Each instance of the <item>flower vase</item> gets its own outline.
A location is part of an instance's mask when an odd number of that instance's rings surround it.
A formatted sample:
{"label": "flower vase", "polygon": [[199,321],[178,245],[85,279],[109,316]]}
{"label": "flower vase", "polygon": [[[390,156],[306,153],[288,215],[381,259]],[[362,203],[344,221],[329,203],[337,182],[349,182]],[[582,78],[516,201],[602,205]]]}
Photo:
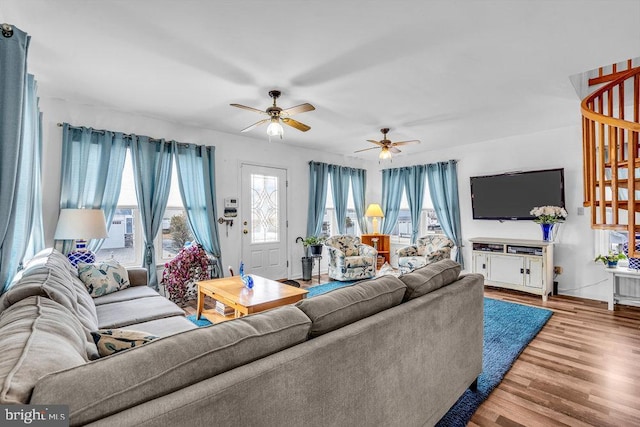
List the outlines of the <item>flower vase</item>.
{"label": "flower vase", "polygon": [[542,223],[544,224],[539,224],[541,225],[542,233],[542,240],[545,241],[549,242],[553,241],[553,230],[554,224],[548,224]]}

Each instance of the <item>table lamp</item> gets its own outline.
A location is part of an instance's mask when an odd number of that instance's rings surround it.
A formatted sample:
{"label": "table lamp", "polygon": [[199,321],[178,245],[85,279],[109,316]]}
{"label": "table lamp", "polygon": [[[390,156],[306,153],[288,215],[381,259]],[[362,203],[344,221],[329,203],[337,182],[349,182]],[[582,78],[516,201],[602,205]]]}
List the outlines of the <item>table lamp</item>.
{"label": "table lamp", "polygon": [[70,262],[74,267],[79,262],[91,263],[95,262],[95,254],[87,249],[87,239],[98,238],[107,238],[108,234],[104,212],[100,209],[61,209],[54,237],[55,240],[75,240],[75,249],[67,255]]}
{"label": "table lamp", "polygon": [[373,234],[379,234],[378,223],[378,218],[382,218],[385,217],[379,204],[370,204],[367,209],[365,215],[367,217],[372,217],[373,230]]}

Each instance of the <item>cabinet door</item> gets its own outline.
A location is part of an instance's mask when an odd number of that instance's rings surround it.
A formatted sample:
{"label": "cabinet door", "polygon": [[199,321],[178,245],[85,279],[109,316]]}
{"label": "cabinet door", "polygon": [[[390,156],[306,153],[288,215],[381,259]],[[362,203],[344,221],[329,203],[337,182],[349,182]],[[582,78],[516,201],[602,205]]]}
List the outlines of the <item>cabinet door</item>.
{"label": "cabinet door", "polygon": [[518,256],[500,255],[490,255],[489,258],[487,280],[497,282],[507,283],[522,286],[523,282],[523,277],[524,267],[523,258]]}
{"label": "cabinet door", "polygon": [[481,274],[487,279],[487,268],[488,258],[486,254],[482,253],[473,253],[473,272]]}
{"label": "cabinet door", "polygon": [[542,288],[544,278],[543,261],[542,257],[530,257],[525,260],[526,267],[528,270],[528,274],[526,275],[525,286],[540,289]]}

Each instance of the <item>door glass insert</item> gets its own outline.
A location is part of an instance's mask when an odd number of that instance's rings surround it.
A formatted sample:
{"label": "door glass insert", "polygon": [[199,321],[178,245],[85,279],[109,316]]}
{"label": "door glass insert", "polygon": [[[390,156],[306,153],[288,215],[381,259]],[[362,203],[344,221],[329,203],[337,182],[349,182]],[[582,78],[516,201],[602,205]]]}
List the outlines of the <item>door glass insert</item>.
{"label": "door glass insert", "polygon": [[278,177],[259,174],[251,174],[251,239],[252,243],[259,243],[278,242],[279,240],[278,183]]}

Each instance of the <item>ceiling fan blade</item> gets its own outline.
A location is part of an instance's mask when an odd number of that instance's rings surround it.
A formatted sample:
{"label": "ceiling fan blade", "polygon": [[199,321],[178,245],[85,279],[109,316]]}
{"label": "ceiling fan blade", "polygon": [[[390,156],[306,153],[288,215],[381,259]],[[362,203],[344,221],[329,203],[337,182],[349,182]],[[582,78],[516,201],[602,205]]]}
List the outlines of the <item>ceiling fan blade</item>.
{"label": "ceiling fan blade", "polygon": [[281,121],[286,124],[299,130],[305,132],[311,129],[310,127],[302,123],[290,118],[282,118]]}
{"label": "ceiling fan blade", "polygon": [[305,112],[315,110],[314,106],[308,103],[304,103],[296,106],[285,109],[281,111],[281,115],[288,116]]}
{"label": "ceiling fan blade", "polygon": [[406,141],[394,142],[390,145],[394,146],[398,146],[409,145],[418,144],[421,142],[418,140],[408,140],[410,141]]}
{"label": "ceiling fan blade", "polygon": [[378,147],[372,147],[368,148],[355,151],[353,152],[355,153],[371,150],[378,149]]}
{"label": "ceiling fan blade", "polygon": [[377,145],[380,146],[384,146],[384,144],[378,141],[372,140],[367,140],[367,141]]}
{"label": "ceiling fan blade", "polygon": [[388,148],[389,151],[396,154],[401,152],[402,151],[398,149],[392,146]]}
{"label": "ceiling fan blade", "polygon": [[265,111],[259,110],[255,108],[246,106],[239,104],[229,104],[232,106],[243,109],[256,112],[262,114],[267,114]]}
{"label": "ceiling fan blade", "polygon": [[242,130],[241,131],[241,132],[245,132],[249,131],[262,124],[270,121],[272,119],[264,119],[257,122]]}

